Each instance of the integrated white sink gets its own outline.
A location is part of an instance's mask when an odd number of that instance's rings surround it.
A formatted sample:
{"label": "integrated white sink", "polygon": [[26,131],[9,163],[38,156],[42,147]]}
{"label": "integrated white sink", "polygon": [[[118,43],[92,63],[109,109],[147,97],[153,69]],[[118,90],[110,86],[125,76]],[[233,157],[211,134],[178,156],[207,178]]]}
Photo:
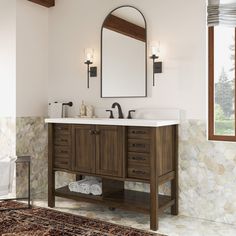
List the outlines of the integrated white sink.
{"label": "integrated white sink", "polygon": [[158,120],[138,119],[118,119],[98,118],[47,118],[49,119],[45,119],[45,123],[52,123],[71,124],[82,124],[101,125],[108,125],[127,126],[136,126],[153,127],[157,127],[173,125],[179,124],[179,120]]}

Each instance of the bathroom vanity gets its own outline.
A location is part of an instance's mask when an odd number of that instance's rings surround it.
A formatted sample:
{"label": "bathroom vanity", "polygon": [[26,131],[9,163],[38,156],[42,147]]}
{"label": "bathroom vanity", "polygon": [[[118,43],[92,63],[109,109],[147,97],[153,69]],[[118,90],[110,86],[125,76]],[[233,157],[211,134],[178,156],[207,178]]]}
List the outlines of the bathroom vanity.
{"label": "bathroom vanity", "polygon": [[[171,208],[171,214],[178,215],[178,121],[165,120],[163,121],[158,120],[98,119],[60,118],[56,119],[47,119],[49,133],[48,172],[48,207],[55,207],[55,196],[106,205],[111,208],[120,208],[126,210],[136,211],[150,214],[150,227],[153,231],[158,229],[158,217],[166,208]],[[96,176],[102,178],[102,187],[103,192],[102,196],[95,196],[71,192],[67,186],[55,190],[55,171],[74,173],[79,180],[83,176]],[[128,190],[124,188],[125,181],[138,182],[142,182],[150,184],[150,193]],[[171,196],[157,194],[159,186],[169,181],[171,182]]]}

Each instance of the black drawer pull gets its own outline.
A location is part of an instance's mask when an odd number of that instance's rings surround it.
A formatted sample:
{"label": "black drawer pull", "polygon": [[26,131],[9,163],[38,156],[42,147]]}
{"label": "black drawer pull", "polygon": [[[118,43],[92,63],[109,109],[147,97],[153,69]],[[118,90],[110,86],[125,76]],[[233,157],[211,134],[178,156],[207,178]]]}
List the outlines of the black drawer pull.
{"label": "black drawer pull", "polygon": [[145,144],[141,144],[135,143],[137,144],[132,144],[132,147],[145,148],[147,146]]}
{"label": "black drawer pull", "polygon": [[145,157],[133,156],[131,158],[132,160],[145,161],[147,159]]}
{"label": "black drawer pull", "polygon": [[141,175],[145,175],[146,173],[146,172],[139,170],[133,170],[132,172],[135,174]]}
{"label": "black drawer pull", "polygon": [[65,139],[60,139],[61,142],[67,142],[69,140]]}
{"label": "black drawer pull", "polygon": [[89,130],[89,134],[92,135],[100,135],[100,131],[98,130]]}
{"label": "black drawer pull", "polygon": [[132,134],[146,134],[148,132],[139,130],[137,131],[132,131]]}
{"label": "black drawer pull", "polygon": [[68,151],[61,150],[60,153],[65,154],[69,153],[68,152]]}
{"label": "black drawer pull", "polygon": [[58,161],[54,164],[58,165],[56,164],[63,165],[68,165],[68,162],[64,161]]}

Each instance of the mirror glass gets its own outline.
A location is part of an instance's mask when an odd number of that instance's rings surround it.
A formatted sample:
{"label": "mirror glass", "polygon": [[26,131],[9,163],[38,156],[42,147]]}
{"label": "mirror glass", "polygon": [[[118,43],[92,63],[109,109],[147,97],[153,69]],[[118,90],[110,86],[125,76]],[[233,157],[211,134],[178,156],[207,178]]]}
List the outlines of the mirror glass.
{"label": "mirror glass", "polygon": [[128,6],[124,6],[116,9],[107,16],[102,26],[101,45],[101,97],[147,97],[147,89],[146,68],[147,61],[146,50],[147,46],[146,27],[146,22],[141,12],[135,8]]}

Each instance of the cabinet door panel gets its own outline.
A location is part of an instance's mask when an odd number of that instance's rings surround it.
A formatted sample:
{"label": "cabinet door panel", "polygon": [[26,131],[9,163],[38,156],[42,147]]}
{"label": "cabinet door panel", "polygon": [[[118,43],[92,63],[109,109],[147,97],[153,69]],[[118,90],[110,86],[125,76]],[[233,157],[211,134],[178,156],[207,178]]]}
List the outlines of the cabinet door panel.
{"label": "cabinet door panel", "polygon": [[125,131],[124,127],[110,126],[97,126],[96,145],[96,173],[99,174],[110,176],[119,177],[123,177],[124,149],[125,136],[124,133]]}
{"label": "cabinet door panel", "polygon": [[75,170],[78,171],[88,173],[95,173],[95,135],[94,135],[90,132],[95,129],[95,126],[87,125],[77,125],[79,126],[75,126],[74,134],[75,140],[75,158],[74,156],[75,164]]}

